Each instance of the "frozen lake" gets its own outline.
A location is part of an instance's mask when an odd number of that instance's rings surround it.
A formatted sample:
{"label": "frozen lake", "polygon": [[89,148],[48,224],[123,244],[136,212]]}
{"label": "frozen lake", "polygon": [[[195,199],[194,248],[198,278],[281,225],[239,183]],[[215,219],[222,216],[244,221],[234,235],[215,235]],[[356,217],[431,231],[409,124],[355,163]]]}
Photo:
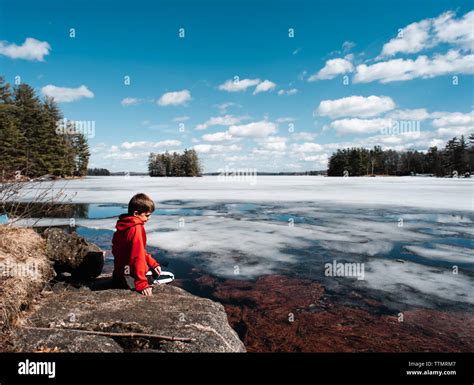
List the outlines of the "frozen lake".
{"label": "frozen lake", "polygon": [[[465,307],[474,304],[473,201],[474,179],[444,179],[420,177],[332,178],[307,176],[303,177],[259,176],[255,181],[221,181],[216,177],[190,178],[100,177],[53,183],[56,189],[64,188],[78,210],[63,218],[44,219],[38,225],[68,224],[73,217],[81,234],[107,248],[113,233],[117,215],[125,211],[129,200],[136,192],[144,192],[155,200],[158,208],[146,226],[149,246],[158,248],[159,257],[170,261],[170,270],[178,261],[183,261],[212,275],[224,278],[252,279],[269,274],[280,274],[317,280],[336,291],[342,287],[379,292],[386,302],[433,307]],[[325,275],[325,264],[334,262],[363,264],[364,279],[350,277],[329,277]],[[42,183],[38,188],[47,188],[50,183]],[[24,200],[29,200],[30,193],[25,193]]]}

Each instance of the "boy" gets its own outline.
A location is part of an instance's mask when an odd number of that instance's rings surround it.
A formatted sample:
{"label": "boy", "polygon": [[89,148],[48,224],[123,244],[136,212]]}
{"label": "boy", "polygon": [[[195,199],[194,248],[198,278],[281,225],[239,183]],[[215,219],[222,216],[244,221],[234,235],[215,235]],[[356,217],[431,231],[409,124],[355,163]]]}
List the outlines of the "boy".
{"label": "boy", "polygon": [[128,213],[120,215],[116,225],[116,229],[112,241],[112,252],[114,256],[114,266],[113,279],[119,286],[126,287],[133,289],[145,296],[152,295],[152,287],[150,286],[146,276],[147,271],[151,268],[152,272],[155,277],[161,275],[161,269],[159,264],[151,255],[146,252],[146,234],[144,225],[148,220],[155,208],[154,202],[146,195],[141,193],[133,196],[128,205]]}

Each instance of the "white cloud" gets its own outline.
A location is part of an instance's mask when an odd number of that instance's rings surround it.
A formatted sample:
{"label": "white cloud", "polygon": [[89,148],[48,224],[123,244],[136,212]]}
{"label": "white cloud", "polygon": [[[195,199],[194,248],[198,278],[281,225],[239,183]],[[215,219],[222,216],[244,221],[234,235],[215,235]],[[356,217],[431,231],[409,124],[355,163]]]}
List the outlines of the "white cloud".
{"label": "white cloud", "polygon": [[73,88],[59,87],[52,85],[46,85],[41,90],[42,95],[45,96],[54,98],[56,102],[60,103],[65,102],[71,102],[79,100],[83,98],[93,98],[94,95],[84,84],[77,88]]}
{"label": "white cloud", "polygon": [[368,97],[358,96],[352,96],[334,100],[322,100],[315,112],[321,116],[328,116],[332,118],[337,118],[346,116],[361,117],[370,117],[375,116],[393,109],[395,105],[394,101],[389,97],[385,96],[376,96],[372,95]]}
{"label": "white cloud", "polygon": [[241,137],[264,137],[276,133],[278,127],[274,123],[264,120],[263,121],[255,122],[243,125],[233,125],[229,128],[229,132],[232,136]]}
{"label": "white cloud", "polygon": [[324,150],[323,146],[317,143],[311,142],[306,142],[302,144],[293,144],[292,146],[292,150],[297,153],[309,153],[320,152]]}
{"label": "white cloud", "polygon": [[435,127],[458,126],[474,125],[474,110],[469,113],[453,112],[452,113],[446,112],[436,112],[432,114],[435,118],[431,124]]}
{"label": "white cloud", "polygon": [[124,106],[128,106],[135,105],[140,103],[140,99],[136,98],[132,98],[126,97],[128,98],[124,98],[121,102],[121,105]]}
{"label": "white cloud", "polygon": [[435,18],[431,18],[412,23],[401,30],[398,35],[383,46],[381,57],[386,56],[392,56],[398,53],[417,53],[425,49],[433,47],[441,43],[446,43],[455,45],[465,50],[474,50],[474,11],[470,11],[460,18],[456,20],[454,12],[448,11]]}
{"label": "white cloud", "polygon": [[430,116],[429,112],[426,109],[422,108],[420,109],[412,109],[400,110],[396,110],[387,114],[386,117],[397,120],[411,120],[422,121],[428,119]]}
{"label": "white cloud", "polygon": [[132,160],[137,159],[143,157],[142,153],[122,152],[112,152],[103,156],[104,159],[109,159],[128,160]]}
{"label": "white cloud", "polygon": [[474,50],[474,11],[470,11],[461,18],[455,19],[455,14],[452,12],[447,12],[439,17],[434,22],[434,29],[436,33],[436,37],[439,42],[450,43],[458,46],[465,50]]}
{"label": "white cloud", "polygon": [[221,114],[226,114],[229,107],[234,107],[232,106],[239,107],[241,106],[237,104],[232,102],[227,102],[225,103],[224,103],[216,105],[216,106],[220,111]]}
{"label": "white cloud", "polygon": [[338,58],[332,59],[327,61],[324,67],[318,72],[309,77],[308,81],[312,82],[312,81],[332,79],[339,75],[352,72],[354,68],[351,62],[345,58]]}
{"label": "white cloud", "polygon": [[202,139],[209,142],[216,142],[227,141],[232,139],[232,135],[227,131],[223,132],[215,132],[217,133],[203,135]]}
{"label": "white cloud", "polygon": [[273,82],[268,80],[264,80],[264,81],[258,84],[253,93],[253,95],[257,94],[261,92],[265,92],[273,90],[276,86],[277,85]]}
{"label": "white cloud", "polygon": [[296,119],[292,117],[283,117],[276,119],[276,122],[279,123],[287,123],[294,122]]}
{"label": "white cloud", "polygon": [[272,151],[284,151],[286,148],[286,143],[283,141],[279,142],[275,142],[265,143],[263,147],[264,147],[264,149]]}
{"label": "white cloud", "polygon": [[445,54],[437,54],[431,59],[426,56],[418,56],[415,60],[409,59],[395,59],[381,62],[371,65],[362,64],[357,67],[354,79],[354,83],[366,83],[376,81],[383,83],[398,81],[410,80],[416,78],[430,78],[443,75],[452,74],[470,74],[474,73],[474,54],[466,55],[463,56],[458,50],[451,50]]}
{"label": "white cloud", "polygon": [[399,52],[406,53],[416,53],[427,47],[430,43],[430,35],[429,31],[431,24],[431,20],[422,20],[422,21],[413,23],[402,29],[397,37],[392,39],[382,47],[382,56],[392,56]]}
{"label": "white cloud", "polygon": [[296,132],[291,134],[291,138],[295,140],[310,141],[314,140],[315,139],[317,135],[316,133],[308,132]]}
{"label": "white cloud", "polygon": [[353,118],[351,119],[343,119],[334,121],[329,124],[329,128],[335,129],[338,134],[357,134],[370,133],[381,132],[385,128],[391,127],[391,119],[363,119]]}
{"label": "white cloud", "polygon": [[236,155],[234,156],[227,157],[226,156],[225,161],[230,162],[244,161],[249,159],[250,158],[246,155]]}
{"label": "white cloud", "polygon": [[208,119],[205,123],[200,124],[196,126],[196,130],[202,130],[206,129],[211,126],[221,125],[224,126],[229,126],[237,124],[244,120],[248,119],[248,116],[241,116],[239,117],[231,115],[227,114],[229,115],[222,116],[212,117]]}
{"label": "white cloud", "polygon": [[165,141],[154,142],[148,141],[126,142],[122,143],[120,147],[127,150],[135,149],[152,148],[157,148],[166,147],[177,146],[181,145],[181,142],[177,140],[163,140]]}
{"label": "white cloud", "polygon": [[328,155],[326,154],[320,154],[316,155],[304,155],[300,157],[300,159],[306,162],[310,162],[315,163],[320,167],[326,167],[328,163]]}
{"label": "white cloud", "polygon": [[342,46],[343,51],[346,52],[350,50],[357,45],[355,44],[357,43],[350,41],[345,41]]}
{"label": "white cloud", "polygon": [[173,105],[173,106],[186,104],[186,103],[192,99],[191,94],[189,90],[184,89],[183,91],[170,92],[163,94],[158,101],[159,106],[166,106]]}
{"label": "white cloud", "polygon": [[285,150],[286,148],[286,142],[288,139],[287,137],[275,136],[269,136],[259,141],[259,143],[263,148],[264,150],[273,151],[278,151],[280,152]]}
{"label": "white cloud", "polygon": [[299,91],[295,88],[293,88],[286,90],[282,89],[278,91],[278,95],[280,96],[284,95],[288,95],[288,96],[296,94]]}
{"label": "white cloud", "polygon": [[223,145],[203,144],[199,144],[192,147],[199,153],[221,153],[235,151],[240,151],[242,148],[239,146],[234,144],[232,145]]}
{"label": "white cloud", "polygon": [[250,87],[257,86],[261,81],[261,80],[257,78],[258,79],[243,79],[236,81],[232,79],[226,81],[218,87],[220,91],[221,90],[229,92],[239,92],[244,91],[248,88]]}
{"label": "white cloud", "polygon": [[43,42],[36,39],[29,37],[31,38],[26,38],[23,44],[19,46],[13,43],[9,43],[5,41],[0,41],[0,54],[1,54],[13,59],[21,59],[35,61],[44,61],[44,57],[49,54],[51,48],[48,42],[44,41]]}
{"label": "white cloud", "polygon": [[462,135],[467,136],[470,134],[474,134],[474,126],[470,125],[472,126],[459,126],[443,127],[439,128],[436,132],[439,136],[444,137],[452,138],[453,137],[458,137]]}

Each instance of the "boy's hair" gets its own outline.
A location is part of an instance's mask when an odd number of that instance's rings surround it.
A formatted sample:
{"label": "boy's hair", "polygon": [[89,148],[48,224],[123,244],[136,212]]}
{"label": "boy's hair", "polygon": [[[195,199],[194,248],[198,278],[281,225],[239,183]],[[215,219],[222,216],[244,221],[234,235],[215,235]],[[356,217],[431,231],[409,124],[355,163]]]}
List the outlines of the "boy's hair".
{"label": "boy's hair", "polygon": [[139,214],[147,212],[153,212],[155,209],[155,205],[152,199],[147,196],[146,194],[140,193],[133,196],[128,205],[128,213],[129,215],[133,215],[136,210]]}

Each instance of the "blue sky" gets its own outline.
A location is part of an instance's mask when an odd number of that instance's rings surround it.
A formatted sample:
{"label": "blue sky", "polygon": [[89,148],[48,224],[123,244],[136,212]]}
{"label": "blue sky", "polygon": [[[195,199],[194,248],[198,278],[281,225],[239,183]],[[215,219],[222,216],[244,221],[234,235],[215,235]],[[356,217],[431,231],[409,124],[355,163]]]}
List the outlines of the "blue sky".
{"label": "blue sky", "polygon": [[[88,133],[92,153],[90,166],[114,170],[145,171],[148,152],[178,151],[193,147],[200,153],[206,173],[223,167],[254,168],[260,171],[296,171],[325,169],[328,157],[337,147],[381,145],[386,148],[426,150],[431,145],[442,145],[453,136],[473,132],[474,14],[469,1],[202,1],[95,1],[0,1],[0,73],[12,84],[19,80],[31,85],[41,94],[55,97],[67,119],[94,123],[94,130]],[[184,38],[179,36],[180,28],[184,28]]]}

